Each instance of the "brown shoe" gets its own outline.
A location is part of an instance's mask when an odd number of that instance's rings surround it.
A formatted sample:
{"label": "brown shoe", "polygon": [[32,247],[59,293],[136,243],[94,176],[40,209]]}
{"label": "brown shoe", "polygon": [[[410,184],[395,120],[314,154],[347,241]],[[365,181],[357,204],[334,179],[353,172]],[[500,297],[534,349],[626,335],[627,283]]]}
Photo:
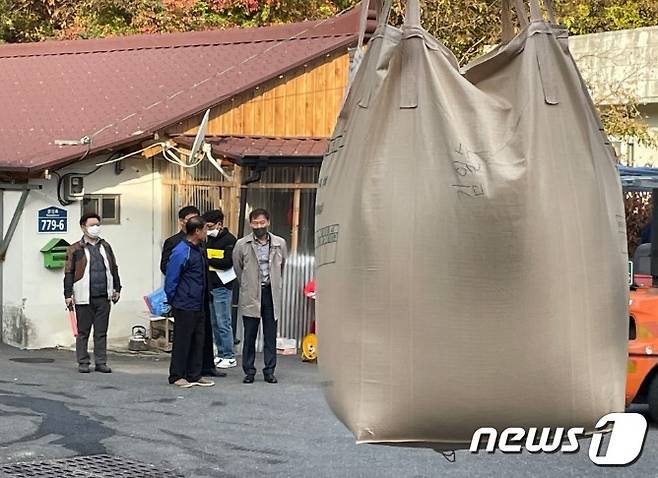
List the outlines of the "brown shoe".
{"label": "brown shoe", "polygon": [[194,386],[194,384],[187,381],[186,379],[182,378],[174,382],[174,386],[175,385],[180,388],[189,388]]}
{"label": "brown shoe", "polygon": [[192,384],[195,385],[197,385],[203,387],[211,387],[215,385],[215,382],[203,377],[196,382]]}

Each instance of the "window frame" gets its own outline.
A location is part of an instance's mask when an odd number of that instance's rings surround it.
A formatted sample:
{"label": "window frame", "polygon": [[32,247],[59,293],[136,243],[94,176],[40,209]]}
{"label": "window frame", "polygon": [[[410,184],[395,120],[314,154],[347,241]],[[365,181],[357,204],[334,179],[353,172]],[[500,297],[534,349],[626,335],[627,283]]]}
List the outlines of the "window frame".
{"label": "window frame", "polygon": [[[96,200],[98,204],[97,210],[95,211],[101,218],[101,223],[104,225],[119,225],[121,222],[121,194],[85,194],[82,199],[81,204],[81,214],[85,214],[85,200]],[[103,213],[103,201],[106,199],[110,199],[114,200],[115,208],[115,217],[111,218],[106,218]]]}

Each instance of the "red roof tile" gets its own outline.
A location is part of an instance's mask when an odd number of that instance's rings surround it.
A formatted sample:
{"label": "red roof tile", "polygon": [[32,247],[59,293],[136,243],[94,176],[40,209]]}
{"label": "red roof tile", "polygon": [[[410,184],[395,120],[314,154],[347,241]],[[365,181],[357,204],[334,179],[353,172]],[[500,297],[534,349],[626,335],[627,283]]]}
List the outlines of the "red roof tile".
{"label": "red roof tile", "polygon": [[237,29],[161,35],[149,35],[93,40],[0,45],[0,170],[27,170],[35,172],[74,161],[86,150],[86,146],[56,146],[55,139],[73,140],[88,136],[92,138],[91,152],[101,151],[139,141],[168,126],[314,59],[354,43],[357,37],[359,9],[328,20],[252,29]]}
{"label": "red roof tile", "polygon": [[[297,137],[275,137],[253,136],[211,136],[206,138],[206,142],[212,145],[212,153],[215,158],[224,157],[236,161],[250,157],[289,158],[312,158],[321,159],[326,151],[329,142],[329,138]],[[175,139],[178,144],[185,147],[191,147],[194,138],[190,136],[180,136]]]}

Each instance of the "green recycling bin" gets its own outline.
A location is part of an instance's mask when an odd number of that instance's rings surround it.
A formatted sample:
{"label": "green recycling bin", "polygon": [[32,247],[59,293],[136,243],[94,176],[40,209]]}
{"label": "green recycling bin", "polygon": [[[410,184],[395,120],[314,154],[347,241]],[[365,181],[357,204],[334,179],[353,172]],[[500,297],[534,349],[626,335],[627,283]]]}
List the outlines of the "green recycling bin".
{"label": "green recycling bin", "polygon": [[41,248],[40,252],[43,253],[44,263],[44,267],[51,269],[58,269],[64,267],[66,259],[66,252],[69,244],[66,240],[59,238],[52,238],[45,246]]}

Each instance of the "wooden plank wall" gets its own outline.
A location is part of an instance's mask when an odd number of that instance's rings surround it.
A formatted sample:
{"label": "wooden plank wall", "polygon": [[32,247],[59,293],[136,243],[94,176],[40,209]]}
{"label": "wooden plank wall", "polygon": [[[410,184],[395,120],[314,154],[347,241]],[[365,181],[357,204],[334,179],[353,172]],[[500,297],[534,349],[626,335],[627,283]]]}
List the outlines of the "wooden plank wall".
{"label": "wooden plank wall", "polygon": [[[208,135],[241,135],[330,137],[333,131],[348,78],[349,60],[347,52],[343,51],[329,55],[322,59],[293,71],[252,90],[237,96],[214,108],[211,112]],[[202,116],[198,115],[169,130],[173,134],[194,134]]]}

